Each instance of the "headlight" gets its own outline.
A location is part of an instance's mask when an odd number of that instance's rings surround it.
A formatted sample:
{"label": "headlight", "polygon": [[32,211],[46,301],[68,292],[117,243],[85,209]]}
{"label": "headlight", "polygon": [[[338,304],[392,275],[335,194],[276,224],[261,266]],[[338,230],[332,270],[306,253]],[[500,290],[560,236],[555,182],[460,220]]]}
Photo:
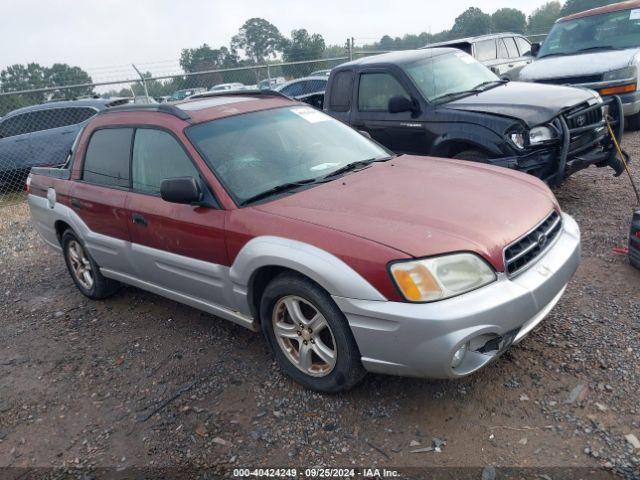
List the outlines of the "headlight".
{"label": "headlight", "polygon": [[440,300],[458,295],[478,288],[496,280],[496,275],[489,265],[476,255],[468,253],[459,253],[413,261],[405,261],[392,264],[390,268],[391,274],[397,286],[407,300],[413,302],[427,302]]}
{"label": "headlight", "polygon": [[525,149],[525,134],[522,132],[514,132],[510,134],[511,143],[512,142],[517,148],[521,149]]}
{"label": "headlight", "polygon": [[603,75],[603,81],[615,81],[629,79],[637,77],[637,70],[636,66],[629,66],[620,69],[614,70],[607,72]]}
{"label": "headlight", "polygon": [[549,127],[545,126],[539,126],[531,129],[529,133],[529,143],[533,146],[537,145],[554,140],[555,140],[556,136],[556,132]]}

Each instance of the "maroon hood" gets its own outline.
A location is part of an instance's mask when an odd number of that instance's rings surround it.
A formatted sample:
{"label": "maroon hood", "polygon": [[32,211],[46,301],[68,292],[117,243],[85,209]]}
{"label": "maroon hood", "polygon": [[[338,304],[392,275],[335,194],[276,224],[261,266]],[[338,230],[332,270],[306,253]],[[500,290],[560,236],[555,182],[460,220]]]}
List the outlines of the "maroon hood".
{"label": "maroon hood", "polygon": [[503,270],[502,251],[505,246],[531,229],[555,208],[559,208],[551,191],[539,180],[528,175],[502,168],[463,161],[404,155],[383,163],[376,163],[366,169],[325,184],[255,207],[266,212],[338,230],[389,246],[412,256],[421,257],[456,251],[474,251],[490,261],[496,269]]}

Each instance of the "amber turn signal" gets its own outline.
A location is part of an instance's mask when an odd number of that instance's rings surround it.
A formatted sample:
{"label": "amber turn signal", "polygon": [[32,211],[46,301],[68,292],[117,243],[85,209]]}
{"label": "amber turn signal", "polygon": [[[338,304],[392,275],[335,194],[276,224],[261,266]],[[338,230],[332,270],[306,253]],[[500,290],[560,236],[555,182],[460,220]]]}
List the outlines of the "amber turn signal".
{"label": "amber turn signal", "polygon": [[619,86],[614,87],[610,87],[599,90],[600,95],[611,95],[625,93],[635,92],[638,86],[634,83],[635,84],[630,84]]}

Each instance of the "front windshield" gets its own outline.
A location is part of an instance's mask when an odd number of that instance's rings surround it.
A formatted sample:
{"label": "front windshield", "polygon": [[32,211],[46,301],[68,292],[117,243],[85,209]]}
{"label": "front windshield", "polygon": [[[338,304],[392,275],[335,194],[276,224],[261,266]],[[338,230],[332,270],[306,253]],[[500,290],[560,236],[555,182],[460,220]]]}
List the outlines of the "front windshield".
{"label": "front windshield", "polygon": [[245,201],[272,188],[292,182],[311,179],[319,179],[353,162],[389,157],[389,152],[342,123],[310,107],[296,106],[255,112],[212,121],[190,127],[186,131],[189,138],[196,147],[238,205]]}
{"label": "front windshield", "polygon": [[479,85],[499,81],[498,77],[487,68],[465,52],[456,52],[423,59],[409,64],[403,67],[426,99],[432,101],[451,94],[466,92],[475,88]]}
{"label": "front windshield", "polygon": [[608,50],[630,48],[640,46],[640,9],[631,9],[585,17],[573,20],[556,23],[542,45],[537,58],[541,58],[550,55],[566,55],[597,50]]}

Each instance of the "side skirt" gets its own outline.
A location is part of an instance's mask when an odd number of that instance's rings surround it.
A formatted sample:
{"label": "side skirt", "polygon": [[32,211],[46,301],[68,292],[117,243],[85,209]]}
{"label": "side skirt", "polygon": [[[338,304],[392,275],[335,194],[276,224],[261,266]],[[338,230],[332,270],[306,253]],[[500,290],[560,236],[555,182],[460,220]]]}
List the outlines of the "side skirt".
{"label": "side skirt", "polygon": [[220,317],[249,329],[255,332],[259,331],[258,325],[253,318],[244,315],[239,312],[231,310],[225,307],[198,299],[139,279],[131,276],[107,269],[101,267],[100,271],[104,276],[139,288],[184,304]]}

